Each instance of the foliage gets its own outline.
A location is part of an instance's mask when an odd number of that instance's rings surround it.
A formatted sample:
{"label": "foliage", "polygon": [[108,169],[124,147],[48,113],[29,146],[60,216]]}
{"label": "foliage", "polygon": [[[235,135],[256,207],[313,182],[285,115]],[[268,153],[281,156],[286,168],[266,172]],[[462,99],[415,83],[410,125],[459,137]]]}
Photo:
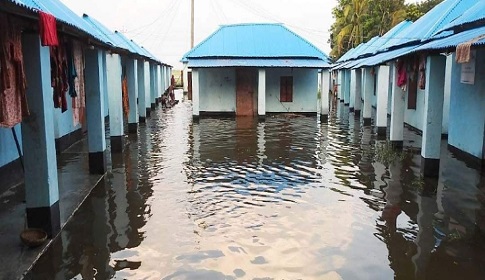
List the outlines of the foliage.
{"label": "foliage", "polygon": [[425,0],[419,3],[405,4],[403,0],[338,0],[338,4],[332,11],[335,21],[330,30],[330,42],[332,50],[330,54],[333,58],[337,59],[349,50],[370,39],[376,36],[380,36],[384,34],[397,24],[406,19],[415,21],[443,0]]}

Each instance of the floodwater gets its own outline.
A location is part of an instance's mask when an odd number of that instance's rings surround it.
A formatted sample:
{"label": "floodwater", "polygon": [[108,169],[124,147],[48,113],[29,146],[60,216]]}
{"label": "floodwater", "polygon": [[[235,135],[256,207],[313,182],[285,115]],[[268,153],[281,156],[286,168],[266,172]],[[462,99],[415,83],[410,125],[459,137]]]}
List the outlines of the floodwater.
{"label": "floodwater", "polygon": [[141,127],[137,138],[130,138],[124,154],[112,156],[112,167],[105,179],[92,192],[58,238],[27,275],[27,279],[394,279],[485,279],[485,181],[479,172],[457,159],[443,148],[442,175],[439,180],[423,180],[419,175],[419,150],[420,136],[406,130],[405,152],[397,155],[376,139],[371,129],[360,125],[342,104],[336,104],[328,125],[319,123],[318,117],[290,116],[268,117],[264,123],[250,119],[201,119],[199,123],[192,123],[190,102],[182,102],[174,108],[164,111],[160,109]]}

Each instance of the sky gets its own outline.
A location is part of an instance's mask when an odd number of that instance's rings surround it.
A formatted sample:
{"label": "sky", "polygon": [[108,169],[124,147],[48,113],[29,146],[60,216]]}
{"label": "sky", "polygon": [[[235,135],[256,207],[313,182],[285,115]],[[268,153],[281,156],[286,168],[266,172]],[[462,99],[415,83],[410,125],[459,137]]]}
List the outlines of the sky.
{"label": "sky", "polygon": [[[146,48],[160,60],[171,65],[176,69],[182,69],[182,65],[179,61],[186,52],[190,50],[190,0],[60,0],[78,15],[87,14],[96,19],[112,30],[120,31],[128,37]],[[282,23],[295,32],[312,43],[327,54],[331,51],[328,43],[330,27],[334,20],[331,13],[332,9],[337,4],[337,0],[195,0],[195,45],[217,30],[220,25],[239,23]]]}

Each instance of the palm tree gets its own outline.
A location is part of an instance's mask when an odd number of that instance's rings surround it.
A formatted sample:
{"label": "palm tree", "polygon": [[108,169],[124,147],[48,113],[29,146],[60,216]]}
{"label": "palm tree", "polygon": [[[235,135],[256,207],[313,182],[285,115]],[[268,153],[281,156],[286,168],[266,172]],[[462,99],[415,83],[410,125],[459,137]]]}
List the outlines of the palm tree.
{"label": "palm tree", "polygon": [[[352,0],[349,5],[345,6],[344,13],[344,27],[340,31],[337,36],[337,43],[339,52],[344,49],[349,49],[358,45],[364,41],[363,18],[367,11],[368,7],[369,0]],[[345,47],[345,43],[348,45]]]}

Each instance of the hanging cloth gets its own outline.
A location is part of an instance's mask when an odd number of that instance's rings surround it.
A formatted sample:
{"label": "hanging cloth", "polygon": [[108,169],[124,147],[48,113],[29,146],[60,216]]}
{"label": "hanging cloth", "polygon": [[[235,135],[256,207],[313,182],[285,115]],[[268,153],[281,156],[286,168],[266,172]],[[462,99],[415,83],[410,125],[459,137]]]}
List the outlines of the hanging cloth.
{"label": "hanging cloth", "polygon": [[74,127],[79,124],[84,124],[85,106],[85,96],[84,61],[84,57],[82,45],[77,41],[73,39],[72,46],[73,56],[75,72],[77,74],[74,80],[74,89],[78,96],[72,98],[73,120]]}
{"label": "hanging cloth", "polygon": [[404,60],[403,59],[399,59],[397,65],[396,64],[398,74],[397,79],[397,85],[402,88],[406,86],[407,82],[407,73],[406,64]]}
{"label": "hanging cloth", "polygon": [[475,43],[483,39],[485,39],[485,34],[479,35],[481,36],[476,37],[471,40],[458,45],[456,49],[456,62],[459,63],[466,63],[470,62],[471,58],[471,46]]}
{"label": "hanging cloth", "polygon": [[21,22],[18,21],[0,12],[0,103],[0,127],[10,128],[21,122],[29,113],[26,96],[26,79],[24,69],[21,36]]}
{"label": "hanging cloth", "polygon": [[425,89],[426,85],[426,57],[425,55],[421,55],[419,59],[419,77],[418,84],[420,89],[423,90]]}
{"label": "hanging cloth", "polygon": [[40,11],[39,12],[39,28],[42,46],[58,46],[59,44],[57,33],[56,19],[53,15]]}
{"label": "hanging cloth", "polygon": [[51,67],[51,85],[53,88],[53,96],[54,108],[60,108],[63,113],[67,110],[67,104],[66,93],[69,89],[68,82],[68,66],[65,48],[61,43],[58,47],[50,47]]}
{"label": "hanging cloth", "polygon": [[126,117],[127,115],[128,117],[130,108],[129,107],[129,100],[128,85],[127,78],[125,75],[122,80],[122,89],[123,111]]}

